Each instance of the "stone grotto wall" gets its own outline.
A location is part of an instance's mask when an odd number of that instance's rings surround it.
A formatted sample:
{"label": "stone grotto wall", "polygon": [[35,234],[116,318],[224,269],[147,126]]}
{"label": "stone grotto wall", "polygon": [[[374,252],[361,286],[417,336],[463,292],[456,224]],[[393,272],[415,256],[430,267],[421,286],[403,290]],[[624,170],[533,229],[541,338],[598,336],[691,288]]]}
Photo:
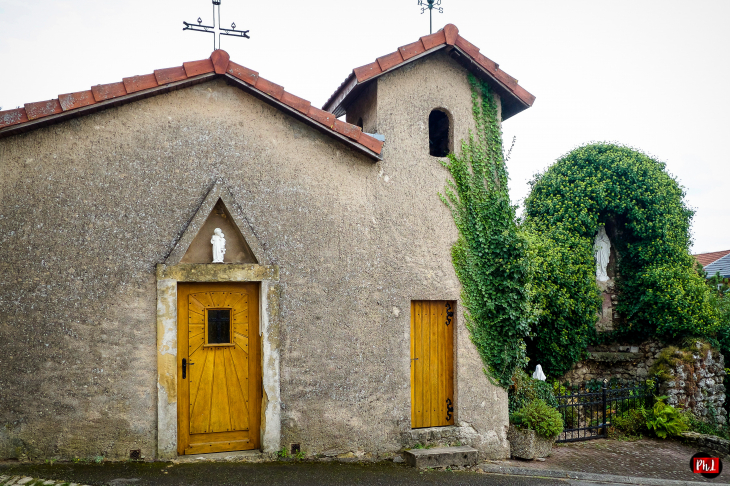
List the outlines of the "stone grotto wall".
{"label": "stone grotto wall", "polygon": [[[728,413],[724,408],[726,397],[723,379],[725,375],[724,358],[719,352],[697,343],[697,350],[678,350],[672,358],[677,358],[677,362],[666,370],[667,379],[660,380],[659,394],[668,396],[667,404],[691,409],[698,416],[709,420],[714,412],[718,423],[726,423]],[[651,378],[658,369],[653,369],[666,345],[656,341],[647,341],[639,345],[615,344],[589,347],[587,358],[575,364],[573,368],[560,379],[561,383],[567,381],[573,384],[615,377],[627,381],[639,381]]]}
{"label": "stone grotto wall", "polygon": [[727,420],[727,412],[724,407],[726,397],[723,379],[725,375],[724,358],[718,351],[710,349],[705,352],[698,349],[698,352],[692,354],[692,363],[682,362],[669,371],[670,379],[662,382],[660,386],[660,394],[668,396],[667,403],[674,406],[679,406],[692,409],[697,416],[710,420],[714,412],[718,423],[725,424]]}

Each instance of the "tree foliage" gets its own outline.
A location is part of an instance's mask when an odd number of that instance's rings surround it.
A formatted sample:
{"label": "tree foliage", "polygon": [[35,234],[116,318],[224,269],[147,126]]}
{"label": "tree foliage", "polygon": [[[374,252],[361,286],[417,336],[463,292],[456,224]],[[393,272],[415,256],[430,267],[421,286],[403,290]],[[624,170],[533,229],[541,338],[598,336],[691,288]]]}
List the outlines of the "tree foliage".
{"label": "tree foliage", "polygon": [[501,132],[497,114],[497,105],[488,85],[469,74],[469,79],[472,89],[473,114],[477,130],[461,143],[461,155],[449,154],[447,162],[442,162],[454,179],[448,181],[441,199],[450,208],[459,233],[458,239],[452,250],[452,259],[456,273],[462,285],[462,300],[466,309],[465,318],[472,340],[486,365],[487,375],[504,387],[510,386],[514,370],[526,365],[525,340],[534,316],[530,302],[530,246],[527,238],[519,230],[516,219],[516,208],[510,203],[507,185],[508,177],[503,158]]}
{"label": "tree foliage", "polygon": [[619,256],[620,274],[616,280],[620,297],[617,309],[626,321],[621,327],[602,338],[639,340],[653,337],[665,340],[711,335],[718,330],[718,319],[707,288],[688,250],[691,242],[689,230],[693,212],[685,205],[683,188],[665,171],[665,165],[636,150],[612,144],[593,144],[578,148],[560,159],[532,182],[532,190],[526,201],[525,227],[535,235],[537,257],[536,264],[535,290],[541,311],[535,331],[536,337],[530,343],[530,353],[550,374],[561,376],[579,359],[589,343],[596,338],[595,325],[600,304],[600,295],[595,279],[595,263],[592,246],[598,228],[610,218],[620,222],[622,239],[614,243]]}

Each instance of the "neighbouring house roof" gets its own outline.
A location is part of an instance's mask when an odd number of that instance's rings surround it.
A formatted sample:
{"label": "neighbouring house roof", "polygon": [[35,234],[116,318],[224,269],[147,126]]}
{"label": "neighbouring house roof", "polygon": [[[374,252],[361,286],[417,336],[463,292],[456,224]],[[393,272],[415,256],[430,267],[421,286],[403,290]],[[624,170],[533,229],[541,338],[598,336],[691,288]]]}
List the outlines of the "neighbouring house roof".
{"label": "neighbouring house roof", "polygon": [[400,47],[397,51],[378,58],[375,62],[356,68],[352,72],[323,106],[324,109],[333,113],[338,117],[345,114],[347,107],[364,87],[379,76],[397,69],[409,63],[443,49],[447,49],[450,55],[471,72],[477,76],[488,81],[494,90],[500,95],[502,103],[502,119],[504,120],[530,107],[536,98],[519,85],[517,80],[500,69],[498,64],[481,54],[479,48],[469,42],[460,35],[457,27],[448,23],[444,28],[431,35],[422,37],[416,42]]}
{"label": "neighbouring house roof", "polygon": [[695,257],[699,264],[705,267],[710,264],[725,256],[730,254],[730,250],[723,251],[719,251],[715,252],[704,253],[693,255]]}
{"label": "neighbouring house roof", "polygon": [[707,273],[707,277],[711,277],[719,273],[721,277],[726,278],[730,278],[730,254],[726,254],[726,255],[709,264],[703,267]]}
{"label": "neighbouring house roof", "polygon": [[257,72],[231,61],[228,54],[222,50],[215,50],[209,59],[187,62],[181,66],[157,70],[150,74],[129,77],[115,83],[93,86],[89,90],[60,95],[57,99],[26,104],[20,108],[0,112],[0,138],[42,127],[74,117],[81,116],[122,104],[179,89],[220,77],[267,103],[329,135],[376,160],[380,160],[383,142],[361,131],[360,127],[338,120],[333,114],[311,106],[310,102],[285,91],[283,87],[259,76]]}

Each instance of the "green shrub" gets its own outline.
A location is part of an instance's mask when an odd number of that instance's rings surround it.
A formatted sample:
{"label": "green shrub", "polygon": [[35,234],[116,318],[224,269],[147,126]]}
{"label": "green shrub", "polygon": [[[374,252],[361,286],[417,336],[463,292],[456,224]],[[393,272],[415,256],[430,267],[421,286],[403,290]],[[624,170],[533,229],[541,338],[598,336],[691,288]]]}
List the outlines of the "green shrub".
{"label": "green shrub", "polygon": [[657,437],[664,439],[670,436],[678,436],[689,428],[686,418],[679,409],[663,402],[666,397],[658,397],[653,408],[646,412],[646,425],[649,430],[653,431]]}
{"label": "green shrub", "polygon": [[710,414],[710,420],[705,421],[696,416],[691,410],[683,410],[682,413],[690,431],[708,435],[716,436],[730,441],[730,431],[727,426],[723,426],[716,421],[716,414]]}
{"label": "green shrub", "polygon": [[508,392],[508,398],[509,412],[513,413],[523,407],[528,403],[536,399],[541,399],[553,408],[557,408],[558,404],[553,389],[553,385],[543,381],[534,379],[522,370],[516,370],[512,377],[512,385]]}
{"label": "green shrub", "polygon": [[[540,362],[547,374],[561,376],[583,357],[588,344],[609,340],[639,341],[654,337],[665,341],[697,336],[710,336],[720,330],[719,320],[703,278],[695,269],[696,261],[688,252],[691,241],[690,226],[693,213],[684,200],[684,190],[666,170],[666,165],[636,150],[612,144],[592,144],[575,149],[560,159],[532,182],[532,190],[525,202],[524,230],[533,234],[536,247],[534,288],[534,304],[540,311],[538,322],[529,329],[532,340],[527,340],[527,353],[532,362]],[[623,318],[614,331],[598,335],[594,329],[601,302],[600,293],[596,283],[593,244],[596,233],[602,225],[613,226],[622,237],[612,241],[621,263],[616,285],[621,295],[616,309]]]}
{"label": "green shrub", "polygon": [[563,430],[563,422],[559,412],[554,408],[550,406],[542,399],[536,399],[529,402],[510,416],[510,423],[520,428],[530,430],[534,430],[540,436],[551,439],[557,437]]}
{"label": "green shrub", "polygon": [[648,431],[646,424],[646,411],[642,406],[637,409],[633,409],[627,410],[620,415],[616,415],[611,418],[610,423],[611,427],[622,434],[632,437],[639,437]]}

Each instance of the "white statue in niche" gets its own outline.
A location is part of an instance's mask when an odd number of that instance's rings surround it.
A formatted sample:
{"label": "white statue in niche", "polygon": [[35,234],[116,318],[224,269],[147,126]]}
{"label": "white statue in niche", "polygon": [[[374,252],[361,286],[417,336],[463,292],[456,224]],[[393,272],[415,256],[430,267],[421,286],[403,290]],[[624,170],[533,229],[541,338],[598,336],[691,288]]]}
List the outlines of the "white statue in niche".
{"label": "white statue in niche", "polygon": [[605,282],[609,280],[607,273],[607,268],[609,261],[611,244],[604,226],[601,226],[596,236],[593,249],[596,261],[596,277],[598,281]]}
{"label": "white statue in niche", "polygon": [[225,238],[223,232],[219,227],[214,230],[214,234],[211,239],[212,248],[213,256],[213,263],[223,263],[224,255],[226,251],[225,246]]}
{"label": "white statue in niche", "polygon": [[544,373],[540,364],[538,364],[535,371],[532,376],[533,379],[544,381],[546,380],[546,376]]}

